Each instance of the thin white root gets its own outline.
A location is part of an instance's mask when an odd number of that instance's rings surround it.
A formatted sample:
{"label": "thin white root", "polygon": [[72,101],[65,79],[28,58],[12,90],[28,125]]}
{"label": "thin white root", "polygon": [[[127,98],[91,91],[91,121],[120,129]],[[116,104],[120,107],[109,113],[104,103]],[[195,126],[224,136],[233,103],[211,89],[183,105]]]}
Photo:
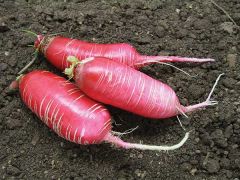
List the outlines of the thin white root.
{"label": "thin white root", "polygon": [[186,130],[182,124],[181,120],[180,119],[178,115],[177,117],[178,121],[183,130],[186,131]]}
{"label": "thin white root", "polygon": [[116,126],[121,126],[123,124],[117,123],[113,118],[112,123],[113,124]]}
{"label": "thin white root", "polygon": [[225,9],[224,9],[213,0],[210,0],[212,4],[213,4],[223,12],[224,12],[224,13],[233,23],[233,24],[239,28],[239,26],[237,24]]}
{"label": "thin white root", "polygon": [[[194,77],[199,76],[197,75],[191,75],[185,71],[171,64],[163,62],[155,61],[156,60],[152,60],[150,61],[146,61],[146,63],[153,63],[154,62],[160,64],[166,65],[174,68],[187,75],[187,76]],[[136,65],[140,64],[141,63],[137,63]],[[144,65],[144,62],[143,63]]]}
{"label": "thin white root", "polygon": [[220,77],[224,75],[224,73],[223,73],[219,75],[214,84],[207,98],[204,102],[193,105],[192,105],[185,107],[185,108],[184,112],[186,113],[187,112],[191,112],[201,108],[203,108],[207,106],[212,106],[218,104],[218,102],[216,101],[214,101],[210,99],[212,95],[214,90],[220,79]]}
{"label": "thin white root", "polygon": [[112,131],[112,134],[115,135],[120,136],[132,133],[134,131],[139,128],[138,127],[138,126],[134,128],[131,128],[122,133],[120,132]]}
{"label": "thin white root", "polygon": [[[214,91],[214,90],[218,83],[222,75],[223,77],[224,73],[223,73],[219,75],[214,84],[210,92],[206,101],[210,101],[210,99]],[[217,104],[217,101],[211,101],[212,103],[210,104],[214,105]]]}
{"label": "thin white root", "polygon": [[207,106],[211,106],[219,104],[218,103],[218,101],[214,101],[208,100],[206,101],[207,105]]}
{"label": "thin white root", "polygon": [[160,151],[166,151],[175,150],[179,148],[184,145],[187,140],[189,137],[190,132],[186,132],[184,138],[178,143],[174,145],[170,146],[165,146],[149,145],[133,143],[126,142],[122,140],[118,137],[111,134],[109,134],[105,137],[105,141],[112,144],[117,145],[115,146],[127,149],[136,149],[143,150]]}
{"label": "thin white root", "polygon": [[166,65],[174,68],[180,71],[181,72],[182,72],[187,75],[191,77],[195,77],[199,76],[197,74],[195,75],[191,75],[185,71],[171,64],[163,62],[156,62],[158,63]]}
{"label": "thin white root", "polygon": [[188,117],[184,111],[178,107],[176,105],[176,109],[180,112],[180,114],[184,115],[187,119]]}
{"label": "thin white root", "polygon": [[55,36],[65,33],[63,32],[57,32],[59,33],[54,33],[46,35],[46,36],[51,37],[51,36]]}
{"label": "thin white root", "polygon": [[150,145],[138,144],[134,144],[132,148],[144,150],[162,151],[176,150],[177,149],[184,145],[187,140],[189,137],[189,132],[187,132],[182,140],[178,143],[174,145],[170,146],[160,146]]}

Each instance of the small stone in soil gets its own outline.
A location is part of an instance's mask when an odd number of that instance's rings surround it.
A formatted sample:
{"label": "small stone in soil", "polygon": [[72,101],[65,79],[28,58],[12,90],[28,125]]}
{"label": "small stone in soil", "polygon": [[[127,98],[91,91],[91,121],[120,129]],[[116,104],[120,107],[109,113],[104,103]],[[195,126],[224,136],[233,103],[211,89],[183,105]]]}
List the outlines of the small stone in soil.
{"label": "small stone in soil", "polygon": [[8,26],[3,22],[1,22],[0,25],[0,32],[5,32],[9,30]]}
{"label": "small stone in soil", "polygon": [[197,171],[197,169],[195,168],[191,170],[190,173],[194,176]]}
{"label": "small stone in soil", "polygon": [[10,53],[7,51],[5,51],[4,54],[5,56],[9,56]]}

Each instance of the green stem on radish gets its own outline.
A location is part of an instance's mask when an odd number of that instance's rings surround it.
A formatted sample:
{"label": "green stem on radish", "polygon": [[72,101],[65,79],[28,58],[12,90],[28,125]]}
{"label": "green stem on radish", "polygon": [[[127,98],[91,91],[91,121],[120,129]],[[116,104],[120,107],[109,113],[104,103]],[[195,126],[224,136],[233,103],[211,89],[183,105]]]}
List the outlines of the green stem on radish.
{"label": "green stem on radish", "polygon": [[34,65],[34,63],[36,60],[38,56],[38,49],[36,49],[34,53],[34,57],[32,59],[25,67],[20,70],[17,74],[21,74],[25,72],[33,63]]}
{"label": "green stem on radish", "polygon": [[65,68],[64,73],[65,74],[67,75],[69,79],[72,79],[74,75],[74,68],[79,64],[84,64],[90,61],[94,60],[94,57],[90,57],[80,61],[77,57],[73,56],[68,56],[67,59],[67,61],[71,63],[70,67],[69,68]]}

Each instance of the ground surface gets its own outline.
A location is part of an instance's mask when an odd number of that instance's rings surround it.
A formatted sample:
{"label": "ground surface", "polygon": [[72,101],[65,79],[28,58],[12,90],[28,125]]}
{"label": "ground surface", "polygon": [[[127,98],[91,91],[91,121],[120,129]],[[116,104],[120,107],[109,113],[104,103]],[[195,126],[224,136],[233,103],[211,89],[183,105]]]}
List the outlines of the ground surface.
{"label": "ground surface", "polygon": [[[44,179],[124,179],[238,179],[240,175],[240,100],[239,31],[223,12],[219,10],[207,0],[185,1],[172,0],[168,1],[163,0],[141,1],[113,0],[105,1],[83,0],[61,1],[53,3],[37,0],[5,0],[0,0],[0,103],[0,179]],[[108,42],[128,42],[132,44],[142,53],[152,55],[165,54],[200,57],[212,57],[216,59],[215,63],[199,65],[181,64],[176,65],[193,74],[198,74],[198,78],[190,78],[179,72],[166,66],[155,65],[141,70],[149,75],[165,82],[175,89],[183,104],[196,103],[204,100],[217,76],[223,72],[227,73],[220,82],[214,94],[214,99],[219,101],[219,105],[189,115],[189,119],[181,118],[184,125],[188,130],[193,130],[190,138],[182,148],[173,152],[145,152],[134,150],[125,150],[112,148],[108,144],[88,146],[81,146],[70,143],[59,137],[45,126],[22,102],[18,93],[10,93],[5,89],[17,73],[32,57],[33,49],[27,46],[33,43],[34,38],[21,32],[20,29],[29,29],[38,33],[62,33],[66,36],[103,43]],[[184,133],[177,122],[176,118],[158,121],[143,118],[114,108],[110,108],[114,120],[120,125],[114,126],[114,130],[121,131],[138,126],[137,130],[122,138],[127,141],[154,144],[172,144],[177,142],[183,137]],[[240,25],[240,5],[239,0],[220,0],[216,2],[227,10],[235,21]],[[48,64],[43,57],[30,69],[46,69],[60,74],[54,67]]]}

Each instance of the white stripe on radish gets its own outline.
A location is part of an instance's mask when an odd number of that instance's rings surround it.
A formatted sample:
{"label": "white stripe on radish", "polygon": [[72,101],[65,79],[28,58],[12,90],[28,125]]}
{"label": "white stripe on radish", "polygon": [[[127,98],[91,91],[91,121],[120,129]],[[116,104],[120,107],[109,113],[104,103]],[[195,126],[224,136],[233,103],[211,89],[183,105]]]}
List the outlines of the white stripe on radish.
{"label": "white stripe on radish", "polygon": [[75,88],[77,87],[73,88],[67,91],[69,93],[75,90],[79,90],[79,88]]}
{"label": "white stripe on radish", "polygon": [[68,124],[65,134],[64,138],[65,137],[68,141],[69,140],[68,137],[68,133],[70,125],[71,124]]}
{"label": "white stripe on radish", "polygon": [[56,105],[53,110],[50,118],[50,122],[53,124],[53,120],[56,109],[59,105],[59,103],[57,104]]}
{"label": "white stripe on radish", "polygon": [[77,127],[74,133],[73,142],[77,143],[76,140],[76,135],[78,131],[78,129]]}
{"label": "white stripe on radish", "polygon": [[60,110],[60,109],[59,107],[54,115],[53,122],[53,128],[56,132],[57,128],[56,130],[56,122],[57,124],[56,120],[57,122],[57,116]]}
{"label": "white stripe on radish", "polygon": [[72,103],[76,102],[77,101],[86,95],[83,94],[81,95],[77,98],[75,100],[74,99]]}
{"label": "white stripe on radish", "polygon": [[41,113],[43,104],[47,96],[46,94],[45,96],[42,100],[40,104],[39,115],[39,116],[42,121],[42,114]]}
{"label": "white stripe on radish", "polygon": [[79,142],[80,144],[84,143],[82,141],[82,139],[85,134],[85,128],[83,126],[79,139],[78,143]]}
{"label": "white stripe on radish", "polygon": [[54,100],[55,99],[51,99],[48,103],[45,110],[44,117],[45,118],[43,118],[46,124],[49,125],[48,123],[49,119],[49,115],[48,117],[49,111],[50,109]]}
{"label": "white stripe on radish", "polygon": [[60,124],[62,119],[64,115],[64,112],[59,118],[57,123],[56,130],[57,134],[61,135],[61,133],[60,126],[61,128]]}
{"label": "white stripe on radish", "polygon": [[67,95],[71,95],[78,92],[82,92],[78,89],[74,91],[73,91]]}

